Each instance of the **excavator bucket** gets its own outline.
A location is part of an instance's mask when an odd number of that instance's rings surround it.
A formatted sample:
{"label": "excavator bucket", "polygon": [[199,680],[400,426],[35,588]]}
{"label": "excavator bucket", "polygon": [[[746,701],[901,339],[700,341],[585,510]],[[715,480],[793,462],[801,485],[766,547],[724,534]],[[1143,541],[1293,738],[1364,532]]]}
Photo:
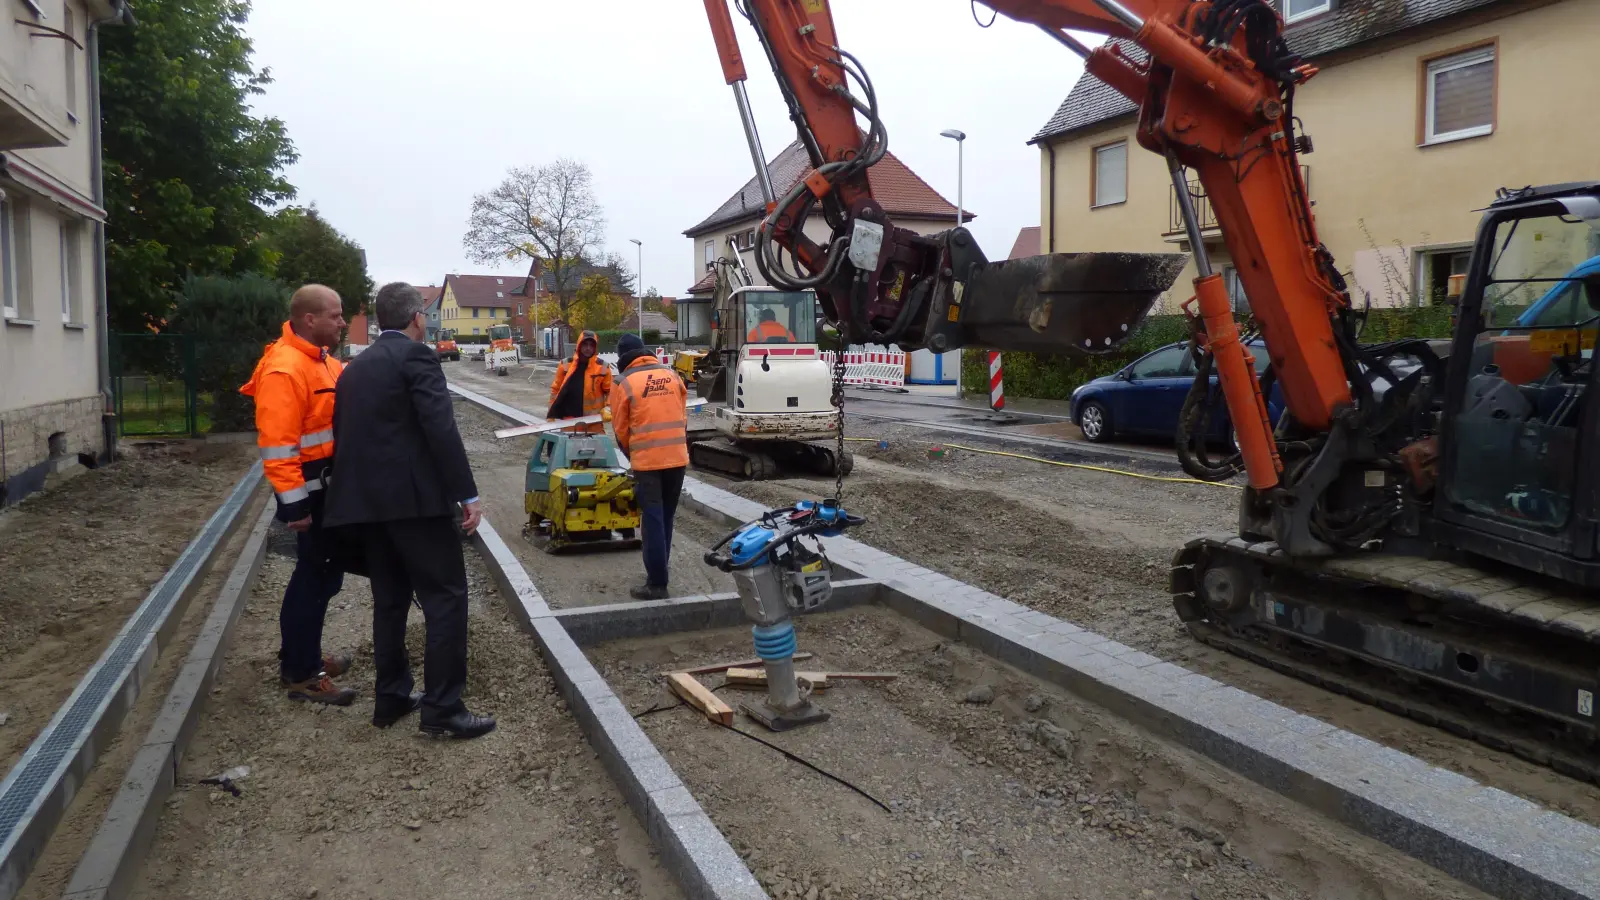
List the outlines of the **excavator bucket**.
{"label": "excavator bucket", "polygon": [[1102,252],[1098,253],[1057,253],[975,265],[958,296],[951,295],[960,308],[952,314],[950,302],[930,310],[930,346],[938,346],[937,335],[945,336],[945,349],[966,346],[1006,351],[1097,354],[1112,351],[1125,341],[1146,316],[1160,295],[1170,289],[1188,261],[1188,254]]}

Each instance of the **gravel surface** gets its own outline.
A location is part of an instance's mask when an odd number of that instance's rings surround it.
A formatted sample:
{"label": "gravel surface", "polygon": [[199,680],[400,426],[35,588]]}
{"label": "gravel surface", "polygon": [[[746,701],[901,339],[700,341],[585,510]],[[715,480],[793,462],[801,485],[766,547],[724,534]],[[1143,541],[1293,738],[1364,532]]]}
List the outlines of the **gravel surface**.
{"label": "gravel surface", "polygon": [[0,769],[12,767],[129,617],[249,467],[254,446],[187,441],[169,442],[124,442],[125,460],[81,475],[52,490],[31,496],[0,514],[0,687],[0,712],[7,718],[0,730]]}
{"label": "gravel surface", "polygon": [[[399,900],[442,897],[505,898],[680,897],[654,858],[654,851],[567,712],[530,638],[518,630],[476,554],[467,555],[471,597],[469,706],[499,719],[499,731],[478,740],[457,743],[419,734],[413,717],[388,730],[372,728],[370,592],[365,579],[350,578],[330,610],[325,646],[354,649],[358,664],[345,681],[363,692],[354,706],[342,709],[292,703],[277,684],[277,607],[292,566],[287,532],[279,532],[187,757],[135,896],[149,900],[184,898]],[[251,767],[239,798],[197,783],[199,779],[240,764]],[[420,680],[424,625],[414,613],[407,641]]]}
{"label": "gravel surface", "polygon": [[[872,443],[856,443],[857,466],[845,489],[845,506],[870,518],[856,537],[876,547],[1094,631],[1265,698],[1599,826],[1600,788],[1570,779],[1551,770],[1285,676],[1194,641],[1176,618],[1165,586],[1171,554],[1190,536],[1235,530],[1239,492],[1219,487],[1177,484],[948,449],[942,458],[930,459],[928,433],[876,424],[857,426],[854,434],[889,440],[887,451]],[[805,478],[767,483],[731,482],[705,472],[695,477],[764,503],[781,504],[831,491],[832,482]]]}
{"label": "gravel surface", "polygon": [[[899,671],[901,679],[887,684],[846,683],[816,696],[833,717],[827,723],[774,735],[739,715],[735,724],[801,756],[880,799],[890,811],[744,738],[714,727],[684,706],[645,716],[640,723],[775,898],[1156,898],[1178,900],[1329,898],[1464,898],[1481,896],[1421,864],[1361,838],[1183,751],[1142,736],[1106,712],[933,634],[884,609],[867,609],[808,618],[798,625],[800,649],[817,654],[807,669]],[[748,656],[750,633],[741,628],[614,643],[590,651],[610,683],[636,712],[673,703],[660,684],[659,671]],[[760,695],[723,690],[718,693],[733,706]]]}

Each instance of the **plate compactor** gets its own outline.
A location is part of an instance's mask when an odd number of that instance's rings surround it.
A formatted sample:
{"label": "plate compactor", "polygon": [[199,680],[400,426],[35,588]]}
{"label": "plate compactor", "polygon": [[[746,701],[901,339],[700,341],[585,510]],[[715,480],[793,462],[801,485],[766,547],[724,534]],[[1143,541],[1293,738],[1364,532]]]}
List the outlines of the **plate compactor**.
{"label": "plate compactor", "polygon": [[555,431],[541,433],[528,463],[525,486],[525,510],[530,516],[523,533],[550,553],[634,549],[641,545],[637,535],[641,517],[635,499],[634,484],[610,435]]}

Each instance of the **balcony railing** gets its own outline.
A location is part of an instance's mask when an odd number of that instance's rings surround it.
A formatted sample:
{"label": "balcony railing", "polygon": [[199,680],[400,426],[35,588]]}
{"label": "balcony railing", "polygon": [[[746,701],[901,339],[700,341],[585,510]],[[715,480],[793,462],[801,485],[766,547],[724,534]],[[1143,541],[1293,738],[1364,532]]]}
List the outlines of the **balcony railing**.
{"label": "balcony railing", "polygon": [[[1214,231],[1219,228],[1214,209],[1199,180],[1187,180],[1187,186],[1202,232]],[[1163,233],[1164,237],[1184,236],[1186,232],[1176,187],[1169,185],[1169,218],[1168,229]],[[1302,179],[1309,195],[1309,165],[1301,167]]]}

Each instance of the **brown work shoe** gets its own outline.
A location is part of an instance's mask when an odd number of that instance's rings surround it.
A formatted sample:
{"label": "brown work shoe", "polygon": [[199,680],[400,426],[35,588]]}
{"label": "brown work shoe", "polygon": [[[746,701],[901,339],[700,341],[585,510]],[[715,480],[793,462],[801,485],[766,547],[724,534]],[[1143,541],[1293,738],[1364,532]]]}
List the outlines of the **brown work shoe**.
{"label": "brown work shoe", "polygon": [[326,675],[320,674],[307,680],[289,685],[288,699],[299,701],[319,703],[338,706],[351,706],[358,693],[352,688],[338,686]]}

